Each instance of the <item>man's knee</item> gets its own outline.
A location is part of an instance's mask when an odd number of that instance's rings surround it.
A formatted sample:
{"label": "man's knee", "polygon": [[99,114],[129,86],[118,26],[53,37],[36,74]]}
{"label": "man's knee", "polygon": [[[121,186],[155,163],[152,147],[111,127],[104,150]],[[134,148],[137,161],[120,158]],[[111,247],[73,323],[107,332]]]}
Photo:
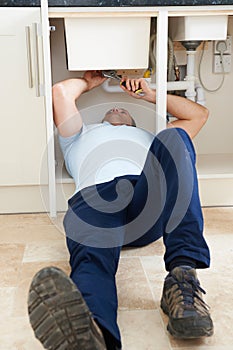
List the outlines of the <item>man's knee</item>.
{"label": "man's knee", "polygon": [[159,140],[165,140],[173,142],[178,138],[179,139],[181,138],[185,140],[187,139],[187,140],[192,142],[188,134],[184,129],[180,128],[168,128],[159,132],[156,136]]}
{"label": "man's knee", "polygon": [[183,129],[179,128],[170,128],[163,130],[155,136],[163,146],[164,146],[170,151],[174,150],[175,148],[178,149],[182,150],[187,149],[190,154],[195,155],[195,150],[191,139],[187,132]]}
{"label": "man's knee", "polygon": [[165,156],[165,163],[167,163],[169,159],[181,159],[185,160],[188,153],[190,159],[195,163],[196,156],[194,147],[192,141],[186,131],[180,128],[170,128],[160,131],[155,137],[150,149],[151,155],[155,156],[161,160],[161,157]]}

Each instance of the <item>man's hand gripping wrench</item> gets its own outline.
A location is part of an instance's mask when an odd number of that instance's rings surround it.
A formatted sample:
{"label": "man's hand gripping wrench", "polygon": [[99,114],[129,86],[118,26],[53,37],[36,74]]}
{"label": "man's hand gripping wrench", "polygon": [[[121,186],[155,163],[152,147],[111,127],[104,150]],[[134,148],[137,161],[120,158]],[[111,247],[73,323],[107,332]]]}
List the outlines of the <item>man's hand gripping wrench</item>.
{"label": "man's hand gripping wrench", "polygon": [[[107,78],[110,78],[116,80],[120,82],[120,85],[124,85],[122,86],[126,87],[126,83],[125,81],[121,82],[122,78],[121,76],[117,74],[115,70],[103,70],[102,73],[103,76]],[[140,96],[144,96],[143,90],[141,88],[137,90],[134,92]]]}

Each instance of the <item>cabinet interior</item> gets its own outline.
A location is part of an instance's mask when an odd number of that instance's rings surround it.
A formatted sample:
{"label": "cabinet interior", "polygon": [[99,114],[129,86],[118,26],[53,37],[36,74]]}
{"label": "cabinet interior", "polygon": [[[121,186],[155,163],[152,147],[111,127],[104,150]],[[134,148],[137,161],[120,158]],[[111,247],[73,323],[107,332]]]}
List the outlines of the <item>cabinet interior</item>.
{"label": "cabinet interior", "polygon": [[[204,127],[194,140],[197,156],[197,168],[199,179],[233,179],[233,119],[231,114],[232,98],[233,70],[229,73],[225,74],[224,83],[221,89],[216,92],[211,92],[205,91],[206,106],[210,111],[209,119]],[[50,25],[56,27],[55,32],[52,32],[50,37],[51,47],[52,75],[52,80],[53,84],[64,79],[82,76],[83,71],[69,71],[67,68],[67,61],[64,22],[64,18],[50,18]],[[96,110],[100,113],[115,105],[123,105],[126,107],[132,105],[132,99],[121,93],[108,93],[100,87],[94,91],[82,96],[79,101],[79,106],[84,119],[88,122],[96,122]],[[219,85],[222,76],[218,74],[213,74],[213,41],[207,41],[200,68],[202,79],[207,87],[214,88]],[[133,110],[136,114],[136,120],[140,126],[152,132],[155,128],[155,110],[154,105],[149,105],[142,101],[134,101]],[[72,184],[72,180],[64,168],[63,159],[56,139],[57,183]],[[185,50],[180,43],[174,41],[174,51],[181,73],[185,75],[186,66],[185,65]],[[228,21],[227,34],[233,36],[233,16],[228,16]],[[198,48],[196,55],[196,75],[197,77],[201,58],[202,50]],[[140,115],[145,112],[148,116],[146,123],[140,121]]]}

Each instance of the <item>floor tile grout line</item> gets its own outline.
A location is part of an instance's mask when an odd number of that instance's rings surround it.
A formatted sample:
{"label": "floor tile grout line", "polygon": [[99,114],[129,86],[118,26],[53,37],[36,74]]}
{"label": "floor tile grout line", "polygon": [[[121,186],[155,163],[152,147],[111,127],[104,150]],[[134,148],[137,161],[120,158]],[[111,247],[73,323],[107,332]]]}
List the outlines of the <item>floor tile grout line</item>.
{"label": "floor tile grout line", "polygon": [[147,283],[151,292],[155,306],[156,306],[156,302],[155,297],[150,281],[147,273],[144,267],[143,260],[142,262],[142,257],[139,257],[139,258],[144,274],[147,281]]}
{"label": "floor tile grout line", "polygon": [[[152,257],[155,255],[134,255],[130,256],[132,255],[129,255],[125,256],[121,256],[121,259],[130,258],[134,258],[134,259],[146,257]],[[158,257],[160,257],[159,255]]]}
{"label": "floor tile grout line", "polygon": [[[149,279],[148,275],[145,269],[142,259],[144,257],[139,257],[140,259],[141,264],[146,278],[149,285],[150,290],[153,298],[153,300],[156,306],[156,300],[155,295],[152,288],[151,283]],[[161,314],[160,307],[158,309],[154,309],[158,311],[159,315],[160,322],[162,327],[164,330],[167,340],[169,344],[169,349],[165,349],[168,350],[172,350],[172,349],[171,345],[170,340],[166,333],[167,332],[166,330],[166,326],[163,321]]]}

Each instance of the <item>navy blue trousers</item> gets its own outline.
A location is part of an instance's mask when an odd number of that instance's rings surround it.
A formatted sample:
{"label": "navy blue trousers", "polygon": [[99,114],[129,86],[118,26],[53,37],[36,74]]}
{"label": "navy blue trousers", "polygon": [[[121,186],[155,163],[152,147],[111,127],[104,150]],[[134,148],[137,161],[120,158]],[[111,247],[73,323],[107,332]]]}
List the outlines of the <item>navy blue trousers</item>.
{"label": "navy blue trousers", "polygon": [[70,254],[71,278],[80,290],[96,321],[102,330],[104,335],[108,350],[121,348],[121,339],[117,321],[117,293],[115,279],[121,248],[125,246],[143,246],[163,237],[165,248],[164,260],[167,271],[171,261],[178,257],[187,257],[195,261],[197,268],[205,268],[209,266],[210,260],[208,247],[203,236],[203,219],[199,197],[195,163],[195,152],[191,141],[187,133],[183,129],[176,128],[164,130],[155,137],[150,147],[142,173],[136,176],[130,175],[116,178],[109,182],[86,188],[75,194],[69,201],[69,207],[64,219],[64,223],[67,239],[67,244]]}

